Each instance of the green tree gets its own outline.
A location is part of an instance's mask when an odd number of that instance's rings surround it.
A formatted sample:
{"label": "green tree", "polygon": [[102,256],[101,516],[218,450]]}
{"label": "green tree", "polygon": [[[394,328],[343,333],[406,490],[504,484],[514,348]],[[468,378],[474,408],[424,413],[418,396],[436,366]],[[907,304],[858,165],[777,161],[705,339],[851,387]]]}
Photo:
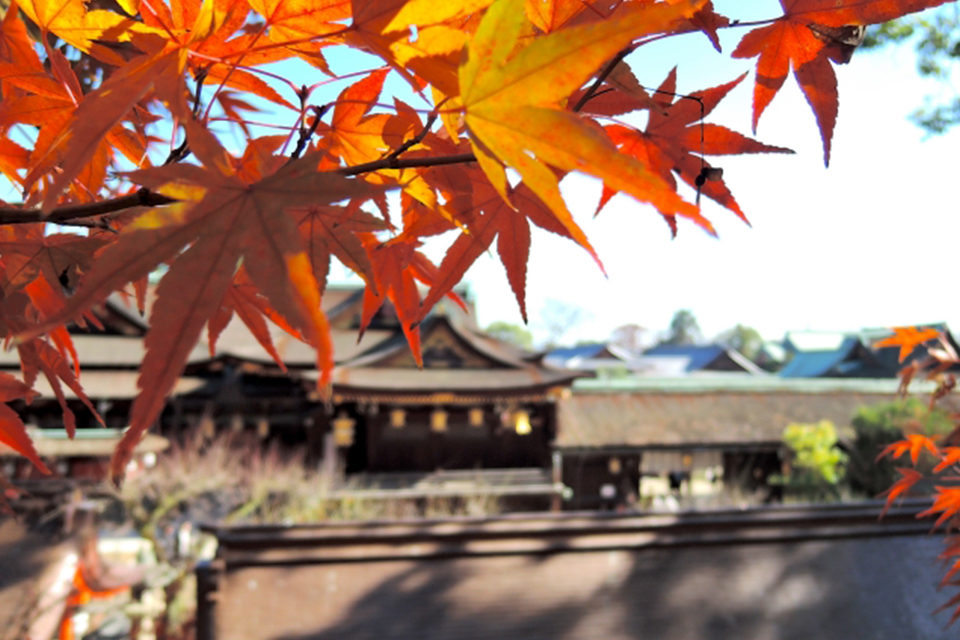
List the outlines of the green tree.
{"label": "green tree", "polygon": [[529,330],[521,326],[511,323],[503,321],[496,321],[485,327],[484,332],[495,338],[514,345],[523,349],[529,350],[533,348],[533,337]]}
{"label": "green tree", "polygon": [[785,478],[787,488],[805,497],[817,499],[837,495],[837,486],[842,476],[847,456],[838,446],[838,439],[835,425],[830,420],[822,420],[816,423],[808,424],[797,423],[788,425],[783,432],[784,443],[789,447],[791,454],[788,471]]}
{"label": "green tree", "polygon": [[610,343],[627,351],[632,354],[640,354],[646,347],[651,346],[650,339],[650,331],[638,324],[634,323],[627,323],[616,328],[612,331],[609,339]]}
{"label": "green tree", "polygon": [[736,326],[723,332],[716,337],[717,342],[724,344],[738,351],[751,360],[755,360],[763,345],[763,339],[757,330],[738,323]]}
{"label": "green tree", "polygon": [[674,314],[671,321],[667,336],[661,343],[668,345],[689,345],[699,343],[702,339],[702,333],[693,312],[687,309],[681,309]]}
{"label": "green tree", "polygon": [[541,347],[548,350],[561,346],[564,342],[569,343],[566,339],[570,331],[583,323],[588,317],[588,312],[581,307],[556,299],[547,299],[541,309],[539,325],[545,334]]}
{"label": "green tree", "polygon": [[[954,4],[939,10],[902,18],[884,23],[868,31],[863,45],[866,49],[895,45],[912,45],[917,54],[917,68],[922,76],[937,79],[949,86],[960,59],[960,9]],[[954,91],[952,96],[942,99],[928,99],[911,115],[911,119],[930,133],[942,133],[960,122],[960,96]]]}

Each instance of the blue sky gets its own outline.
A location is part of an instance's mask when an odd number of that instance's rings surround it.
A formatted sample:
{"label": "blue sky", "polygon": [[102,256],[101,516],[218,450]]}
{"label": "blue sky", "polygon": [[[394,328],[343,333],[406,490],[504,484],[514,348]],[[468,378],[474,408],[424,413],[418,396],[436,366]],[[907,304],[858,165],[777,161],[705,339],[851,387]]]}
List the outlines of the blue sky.
{"label": "blue sky", "polygon": [[[768,155],[716,158],[729,186],[752,223],[752,228],[708,200],[703,209],[717,227],[719,239],[711,238],[691,224],[682,225],[674,241],[652,209],[620,195],[595,219],[591,218],[599,191],[592,180],[572,177],[563,184],[568,201],[605,264],[609,277],[604,277],[586,252],[543,231],[534,237],[528,280],[528,308],[534,336],[543,336],[542,310],[549,299],[583,309],[582,319],[565,340],[603,339],[620,324],[637,323],[654,331],[666,328],[675,309],[691,308],[708,338],[740,322],[755,327],[767,338],[777,338],[790,329],[839,329],[946,321],[960,328],[960,304],[951,293],[959,226],[954,188],[958,181],[956,155],[960,131],[932,138],[908,121],[908,114],[928,96],[953,92],[951,87],[917,77],[912,51],[905,47],[872,52],[858,51],[849,65],[838,67],[840,103],[830,168],[823,167],[820,137],[811,111],[791,77],[761,119],[756,137],[766,143],[793,148],[796,156]],[[678,64],[678,91],[694,91],[725,82],[752,68],[752,62],[717,54],[702,35],[693,34],[633,55],[630,61],[642,84],[656,86],[674,64]],[[477,297],[479,322],[484,325],[496,320],[522,322],[496,255],[483,256],[466,277]],[[750,134],[752,73],[707,119]],[[749,5],[754,18],[779,15],[778,4],[756,2]],[[722,34],[724,52],[732,51],[746,29],[730,29]],[[742,2],[715,2],[718,11],[745,17]]]}

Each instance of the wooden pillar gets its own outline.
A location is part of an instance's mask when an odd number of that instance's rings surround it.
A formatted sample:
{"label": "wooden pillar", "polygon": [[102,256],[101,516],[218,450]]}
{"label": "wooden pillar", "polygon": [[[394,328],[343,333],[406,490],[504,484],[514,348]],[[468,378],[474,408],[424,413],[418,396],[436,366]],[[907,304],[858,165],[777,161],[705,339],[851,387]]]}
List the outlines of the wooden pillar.
{"label": "wooden pillar", "polygon": [[321,471],[326,487],[331,490],[335,487],[336,483],[343,468],[340,459],[340,455],[338,451],[332,430],[327,429],[323,436],[323,454],[321,464]]}
{"label": "wooden pillar", "polygon": [[323,463],[324,447],[322,436],[326,419],[322,410],[315,410],[303,419],[303,427],[305,431],[305,460],[306,464],[311,466]]}
{"label": "wooden pillar", "polygon": [[559,450],[554,450],[551,457],[552,461],[551,480],[554,488],[554,492],[551,496],[550,510],[553,512],[558,512],[562,510],[562,506],[563,496],[556,491],[562,483],[562,477],[563,461],[562,454]]}

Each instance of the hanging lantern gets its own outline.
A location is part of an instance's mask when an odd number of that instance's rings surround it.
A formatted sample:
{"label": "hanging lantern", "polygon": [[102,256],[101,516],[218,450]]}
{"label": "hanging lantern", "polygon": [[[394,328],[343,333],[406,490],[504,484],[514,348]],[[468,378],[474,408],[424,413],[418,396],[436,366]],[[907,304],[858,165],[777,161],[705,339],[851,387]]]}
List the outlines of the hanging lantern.
{"label": "hanging lantern", "polygon": [[622,463],[619,457],[611,457],[608,462],[608,470],[611,475],[617,475],[621,473],[622,469]]}
{"label": "hanging lantern", "polygon": [[390,410],[390,418],[389,423],[392,428],[401,428],[405,426],[406,422],[406,410],[398,408]]}
{"label": "hanging lantern", "polygon": [[481,427],[484,423],[484,410],[479,407],[473,407],[468,410],[468,424],[472,427]]}
{"label": "hanging lantern", "polygon": [[201,419],[199,425],[199,431],[203,439],[210,440],[214,438],[216,434],[216,425],[214,419],[208,414],[204,414]]}
{"label": "hanging lantern", "polygon": [[448,412],[441,408],[437,408],[431,413],[430,426],[432,432],[441,433],[447,431]]}
{"label": "hanging lantern", "polygon": [[514,412],[514,428],[517,435],[529,435],[532,431],[529,412],[525,410],[519,410]]}
{"label": "hanging lantern", "polygon": [[337,446],[344,447],[348,447],[352,445],[354,441],[354,429],[356,421],[341,411],[332,421],[334,441]]}
{"label": "hanging lantern", "polygon": [[256,428],[257,434],[260,439],[266,439],[270,432],[270,425],[269,420],[265,417],[260,417],[257,422]]}

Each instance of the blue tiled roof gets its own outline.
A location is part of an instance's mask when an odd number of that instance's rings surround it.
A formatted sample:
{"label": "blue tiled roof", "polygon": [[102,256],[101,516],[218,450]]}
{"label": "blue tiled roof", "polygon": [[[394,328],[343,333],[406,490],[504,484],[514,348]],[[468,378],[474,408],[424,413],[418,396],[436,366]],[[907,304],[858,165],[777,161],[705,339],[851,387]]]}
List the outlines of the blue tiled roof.
{"label": "blue tiled roof", "polygon": [[794,353],[793,357],[778,374],[782,377],[817,377],[831,375],[843,376],[852,372],[843,370],[856,363],[848,363],[844,362],[859,345],[859,341],[856,337],[850,336],[844,339],[840,347],[834,350],[801,351]]}
{"label": "blue tiled roof", "polygon": [[706,367],[726,351],[718,345],[659,345],[645,351],[644,355],[655,356],[666,356],[683,357],[689,360],[685,371],[698,371]]}
{"label": "blue tiled roof", "polygon": [[582,345],[574,347],[556,349],[547,353],[547,357],[560,359],[583,358],[590,358],[603,351],[607,346],[603,343],[595,343],[597,344]]}

